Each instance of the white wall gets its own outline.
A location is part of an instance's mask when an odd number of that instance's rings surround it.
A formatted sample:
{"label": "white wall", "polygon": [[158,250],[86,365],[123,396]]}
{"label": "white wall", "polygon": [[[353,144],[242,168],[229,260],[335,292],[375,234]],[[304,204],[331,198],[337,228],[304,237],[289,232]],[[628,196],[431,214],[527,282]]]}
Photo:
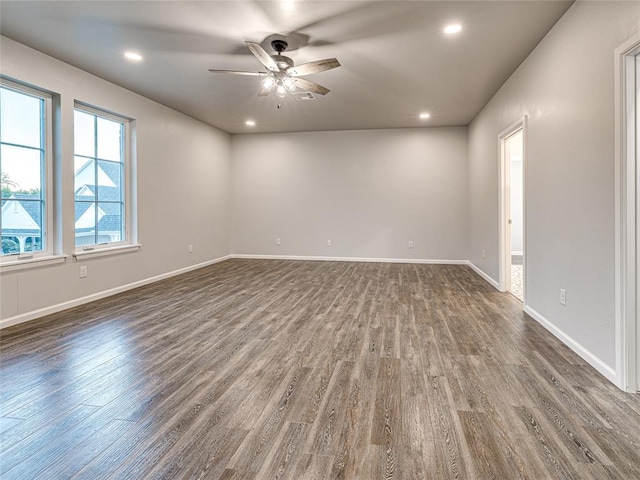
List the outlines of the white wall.
{"label": "white wall", "polygon": [[[467,132],[465,127],[243,135],[232,137],[233,218],[233,237],[234,253],[243,254],[445,260],[466,260],[468,256]],[[406,248],[410,240],[414,242],[414,249]],[[281,238],[282,244],[276,246],[276,238]],[[326,246],[330,238],[333,246]]]}
{"label": "white wall", "polygon": [[[640,30],[640,2],[576,2],[469,126],[469,153],[471,240],[471,261],[493,279],[498,279],[498,133],[524,115],[529,115],[525,157],[527,297],[528,310],[553,329],[594,364],[610,374],[614,364],[614,49]],[[567,307],[560,306],[559,288],[567,289]],[[481,258],[482,248],[487,252],[486,259]]]}
{"label": "white wall", "polygon": [[[1,36],[2,74],[61,95],[62,155],[60,168],[62,173],[63,252],[69,254],[74,250],[73,157],[73,115],[74,99],[136,119],[137,132],[137,161],[138,239],[142,246],[139,252],[97,258],[77,262],[70,256],[64,264],[3,273],[0,277],[2,324],[7,324],[18,316],[42,309],[225,256],[230,253],[230,139],[229,135],[177,112]],[[79,279],[79,264],[88,266],[88,278]],[[188,244],[193,244],[193,254],[188,253]]]}

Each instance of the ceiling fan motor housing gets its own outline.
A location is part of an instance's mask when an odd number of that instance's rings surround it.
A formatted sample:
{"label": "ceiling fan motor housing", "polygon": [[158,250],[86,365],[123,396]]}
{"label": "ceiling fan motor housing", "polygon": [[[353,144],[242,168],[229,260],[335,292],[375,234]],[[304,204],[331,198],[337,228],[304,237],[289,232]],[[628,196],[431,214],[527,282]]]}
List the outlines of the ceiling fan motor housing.
{"label": "ceiling fan motor housing", "polygon": [[284,40],[280,39],[276,39],[271,42],[272,48],[278,53],[271,56],[277,65],[280,70],[285,70],[290,67],[292,67],[294,63],[293,60],[286,56],[281,54],[287,49],[288,43]]}
{"label": "ceiling fan motor housing", "polygon": [[287,68],[291,67],[295,64],[294,63],[292,59],[286,56],[280,55],[273,55],[271,56],[276,63],[278,67],[282,70],[286,70]]}

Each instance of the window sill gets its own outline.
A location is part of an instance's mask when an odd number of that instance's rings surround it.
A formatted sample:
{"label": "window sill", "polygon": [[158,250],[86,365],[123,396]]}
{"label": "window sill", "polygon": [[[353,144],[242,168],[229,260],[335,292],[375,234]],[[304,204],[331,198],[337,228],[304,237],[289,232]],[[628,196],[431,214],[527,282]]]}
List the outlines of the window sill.
{"label": "window sill", "polygon": [[74,252],[72,255],[77,259],[84,258],[93,258],[111,255],[127,253],[136,251],[141,248],[141,244],[131,244],[129,245],[125,245],[113,247],[99,248],[92,250],[86,250]]}
{"label": "window sill", "polygon": [[19,270],[46,266],[64,263],[69,255],[47,255],[49,256],[35,257],[18,260],[8,261],[0,263],[0,273],[4,273]]}

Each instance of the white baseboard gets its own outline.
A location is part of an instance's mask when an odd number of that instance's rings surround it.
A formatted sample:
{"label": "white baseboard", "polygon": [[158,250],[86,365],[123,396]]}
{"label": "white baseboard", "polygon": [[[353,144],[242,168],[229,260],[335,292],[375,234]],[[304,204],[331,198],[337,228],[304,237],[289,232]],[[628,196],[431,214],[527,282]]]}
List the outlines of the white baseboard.
{"label": "white baseboard", "polygon": [[230,259],[231,255],[218,258],[148,278],[124,285],[58,304],[0,320],[0,329],[19,324],[81,305],[139,287],[146,285],[194,270],[201,268]]}
{"label": "white baseboard", "polygon": [[543,316],[528,306],[524,306],[524,311],[567,346],[604,376],[610,381],[615,384],[617,379],[615,370],[606,364],[586,348],[552,323]]}
{"label": "white baseboard", "polygon": [[495,289],[500,291],[499,287],[499,283],[496,281],[491,277],[470,261],[467,261],[467,265],[469,266],[479,275],[485,280],[492,285]]}
{"label": "white baseboard", "polygon": [[323,261],[354,262],[387,263],[403,263],[426,264],[438,264],[461,265],[467,265],[469,261],[465,260],[433,259],[415,259],[393,258],[376,258],[354,257],[340,257],[318,256],[298,256],[276,255],[242,254],[232,254],[231,258],[248,259],[262,259],[285,260]]}

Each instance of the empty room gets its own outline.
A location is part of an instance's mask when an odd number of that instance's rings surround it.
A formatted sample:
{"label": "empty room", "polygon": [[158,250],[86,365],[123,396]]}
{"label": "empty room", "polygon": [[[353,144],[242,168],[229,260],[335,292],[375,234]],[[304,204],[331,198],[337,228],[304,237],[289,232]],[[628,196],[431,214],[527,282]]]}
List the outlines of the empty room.
{"label": "empty room", "polygon": [[640,479],[640,290],[638,153],[640,142],[640,1],[411,1],[357,0],[120,1],[2,0],[0,22],[0,169],[2,184],[0,279],[0,479],[362,479]]}

